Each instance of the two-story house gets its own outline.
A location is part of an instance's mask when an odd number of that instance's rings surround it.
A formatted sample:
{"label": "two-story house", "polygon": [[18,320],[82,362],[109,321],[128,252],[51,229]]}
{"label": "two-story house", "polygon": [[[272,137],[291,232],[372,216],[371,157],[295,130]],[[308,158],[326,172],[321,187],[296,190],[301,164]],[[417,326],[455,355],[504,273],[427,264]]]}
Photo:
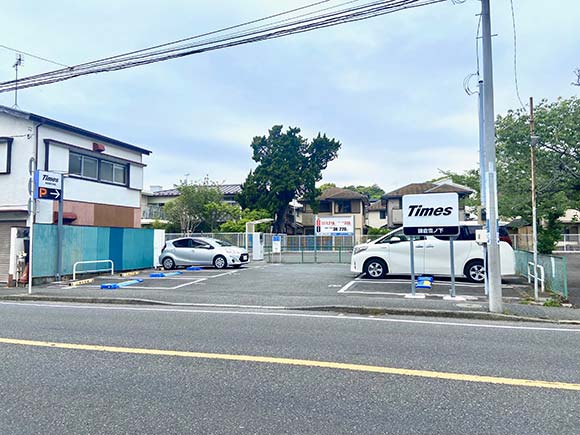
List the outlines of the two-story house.
{"label": "two-story house", "polygon": [[382,228],[387,226],[388,222],[386,207],[382,200],[378,200],[373,202],[368,206],[366,219],[367,219],[366,226],[374,228]]}
{"label": "two-story house", "polygon": [[[139,228],[141,216],[140,201],[143,182],[143,156],[151,154],[149,150],[49,118],[0,105],[0,272],[0,282],[7,281],[11,227],[25,228],[30,226],[32,219],[29,197],[31,173],[36,169],[63,174],[64,224],[71,225],[121,227]],[[57,221],[58,201],[37,200],[34,222],[51,224]]]}
{"label": "two-story house", "polygon": [[391,229],[399,227],[403,225],[402,206],[402,198],[406,195],[417,194],[440,193],[457,193],[459,197],[460,209],[460,220],[465,220],[466,214],[464,207],[462,207],[462,200],[474,192],[472,189],[452,182],[448,179],[435,182],[417,183],[412,183],[392,191],[382,196],[383,203],[386,208],[387,227]]}
{"label": "two-story house", "polygon": [[[357,192],[347,189],[332,187],[324,191],[317,199],[319,203],[317,216],[324,217],[334,216],[338,217],[343,216],[353,216],[354,220],[354,224],[355,240],[360,241],[363,234],[366,221],[366,206],[369,202],[368,197]],[[297,221],[303,228],[304,234],[314,234],[315,230],[315,214],[309,202],[304,200],[298,200],[304,207],[297,217]]]}

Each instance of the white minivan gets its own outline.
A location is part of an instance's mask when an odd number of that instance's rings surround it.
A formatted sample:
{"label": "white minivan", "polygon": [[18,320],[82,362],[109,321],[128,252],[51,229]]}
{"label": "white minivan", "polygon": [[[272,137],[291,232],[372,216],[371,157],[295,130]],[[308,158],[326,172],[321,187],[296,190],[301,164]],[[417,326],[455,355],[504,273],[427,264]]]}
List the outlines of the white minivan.
{"label": "white minivan", "polygon": [[[353,250],[351,261],[351,271],[357,273],[365,273],[367,277],[375,279],[382,278],[388,273],[395,274],[410,274],[410,244],[409,237],[403,234],[403,227],[375,240],[364,244],[356,245]],[[456,276],[465,276],[469,281],[481,283],[485,280],[484,257],[483,248],[475,242],[475,230],[482,228],[478,223],[462,222],[460,226],[460,234],[454,242],[454,268]],[[415,254],[414,258],[415,274],[450,276],[450,249],[449,236],[415,236],[414,243]],[[504,241],[500,241],[500,264],[502,276],[515,274],[515,256],[512,247]]]}

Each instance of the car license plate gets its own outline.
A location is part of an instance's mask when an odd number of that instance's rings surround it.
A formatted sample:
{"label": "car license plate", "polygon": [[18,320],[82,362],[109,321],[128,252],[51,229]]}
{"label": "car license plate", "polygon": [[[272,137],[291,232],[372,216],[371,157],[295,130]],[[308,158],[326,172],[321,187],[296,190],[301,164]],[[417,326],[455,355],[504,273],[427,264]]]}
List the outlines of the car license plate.
{"label": "car license plate", "polygon": [[247,261],[248,259],[248,254],[242,254],[241,257],[241,261]]}

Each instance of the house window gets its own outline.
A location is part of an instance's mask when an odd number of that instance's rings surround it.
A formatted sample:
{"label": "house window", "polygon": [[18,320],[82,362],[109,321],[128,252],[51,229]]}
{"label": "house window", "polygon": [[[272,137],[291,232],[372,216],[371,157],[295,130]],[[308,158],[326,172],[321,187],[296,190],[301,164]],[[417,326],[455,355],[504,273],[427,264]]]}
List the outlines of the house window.
{"label": "house window", "polygon": [[0,174],[10,174],[11,170],[11,162],[12,146],[13,138],[8,138],[0,137]]}
{"label": "house window", "polygon": [[336,203],[336,212],[339,213],[352,213],[351,202],[350,200],[338,200]]}
{"label": "house window", "polygon": [[321,201],[318,208],[318,211],[324,213],[330,213],[331,211],[331,202]]}
{"label": "house window", "polygon": [[109,161],[95,158],[80,154],[69,152],[69,173],[83,178],[122,185],[127,185],[127,166]]}
{"label": "house window", "polygon": [[382,220],[386,219],[386,211],[384,210],[380,210],[379,213],[379,218]]}
{"label": "house window", "polygon": [[113,163],[105,160],[101,160],[100,165],[100,180],[112,183],[126,185],[126,167],[123,165]]}

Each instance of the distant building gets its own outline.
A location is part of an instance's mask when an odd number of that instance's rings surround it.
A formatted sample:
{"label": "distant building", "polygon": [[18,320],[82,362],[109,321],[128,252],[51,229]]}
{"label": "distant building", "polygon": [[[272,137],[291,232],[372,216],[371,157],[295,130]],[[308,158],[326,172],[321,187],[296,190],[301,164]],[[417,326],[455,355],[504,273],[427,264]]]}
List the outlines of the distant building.
{"label": "distant building", "polygon": [[[364,232],[364,228],[366,223],[366,207],[369,202],[368,197],[357,192],[347,189],[333,187],[324,191],[317,199],[319,203],[317,216],[322,217],[334,216],[341,217],[354,216],[354,228],[356,240],[360,240]],[[305,200],[298,200],[303,206],[303,208],[297,217],[297,223],[303,227],[304,234],[314,234],[315,230],[315,216],[311,204]]]}
{"label": "distant building", "polygon": [[367,209],[366,224],[368,227],[377,228],[382,228],[387,226],[388,222],[387,209],[385,205],[382,200],[378,200],[371,203]]}

